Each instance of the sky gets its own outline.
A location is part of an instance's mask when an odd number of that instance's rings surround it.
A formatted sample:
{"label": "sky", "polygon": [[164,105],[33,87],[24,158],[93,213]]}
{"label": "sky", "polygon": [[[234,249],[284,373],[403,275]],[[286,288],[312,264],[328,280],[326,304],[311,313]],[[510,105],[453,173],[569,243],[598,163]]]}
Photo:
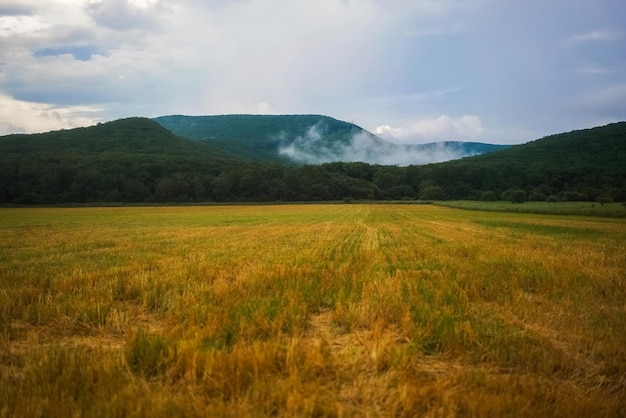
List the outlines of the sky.
{"label": "sky", "polygon": [[207,115],[238,113],[265,114],[322,114],[353,123],[397,143],[419,143],[455,140],[508,144],[524,143],[546,135],[626,120],[626,2],[620,0],[157,0],[0,0],[0,134],[41,132],[83,126],[131,116],[153,117],[170,114]]}

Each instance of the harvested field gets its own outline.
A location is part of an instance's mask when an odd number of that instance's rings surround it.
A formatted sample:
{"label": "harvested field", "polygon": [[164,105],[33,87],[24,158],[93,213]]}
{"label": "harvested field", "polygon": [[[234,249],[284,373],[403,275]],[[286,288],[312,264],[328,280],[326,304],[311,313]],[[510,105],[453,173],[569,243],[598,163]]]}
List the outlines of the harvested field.
{"label": "harvested field", "polygon": [[204,416],[511,416],[616,417],[626,413],[626,219],[469,211],[428,205],[388,204],[348,204],[338,205],[218,206],[115,208],[0,208],[0,417]]}

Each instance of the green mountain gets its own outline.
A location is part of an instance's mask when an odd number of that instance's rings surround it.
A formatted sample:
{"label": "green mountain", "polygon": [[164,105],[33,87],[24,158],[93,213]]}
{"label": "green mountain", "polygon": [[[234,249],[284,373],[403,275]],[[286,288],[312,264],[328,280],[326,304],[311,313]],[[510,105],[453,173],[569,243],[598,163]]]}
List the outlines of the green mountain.
{"label": "green mountain", "polygon": [[231,115],[199,116],[190,116],[174,115],[157,117],[154,120],[176,134],[187,138],[212,140],[221,139],[251,143],[257,147],[274,147],[280,145],[286,138],[300,136],[312,127],[318,125],[330,139],[344,140],[347,136],[364,131],[363,129],[353,124],[322,115],[261,115],[233,114]]}
{"label": "green mountain", "polygon": [[232,155],[251,160],[291,163],[317,164],[336,161],[353,162],[357,161],[378,164],[421,164],[456,159],[500,149],[507,146],[467,142],[449,142],[409,145],[398,145],[384,140],[356,125],[326,116],[318,115],[244,115],[190,116],[172,115],[159,117],[154,120],[177,135],[187,138],[195,139]]}
{"label": "green mountain", "polygon": [[[447,162],[402,166],[395,160],[394,164],[370,164],[362,162],[334,162],[304,165],[283,162],[318,151],[316,158],[343,154],[364,160],[375,148],[381,157],[393,155],[382,140],[353,125],[321,116],[303,116],[294,118],[233,116],[210,119],[224,122],[221,134],[235,139],[189,139],[176,135],[153,120],[142,118],[123,119],[90,127],[28,135],[11,135],[0,137],[0,204],[48,204],[88,202],[97,203],[112,202],[303,201],[357,199],[469,199],[570,200],[626,201],[626,122],[596,128],[555,135],[524,144]],[[193,128],[186,117],[177,117],[186,130]],[[438,144],[431,153],[449,149],[450,144]],[[209,128],[199,123],[194,129],[207,133]],[[406,155],[411,146],[394,145]],[[265,145],[266,153],[259,151]]]}
{"label": "green mountain", "polygon": [[463,160],[465,164],[499,167],[504,167],[531,172],[535,170],[546,170],[566,171],[583,169],[592,171],[597,169],[622,172],[626,167],[626,122],[620,122],[604,126],[552,135],[520,145],[513,146],[492,154],[479,155]]}
{"label": "green mountain", "polygon": [[495,190],[502,192],[510,188],[523,189],[530,200],[543,200],[547,197],[558,195],[559,200],[595,200],[600,194],[621,201],[626,199],[626,121],[603,126],[553,135],[502,150],[439,164],[433,167],[434,172],[446,172],[453,179],[464,179],[464,183],[475,189],[484,191]]}
{"label": "green mountain", "polygon": [[19,134],[0,137],[0,202],[39,203],[106,201],[142,201],[155,193],[158,179],[177,173],[197,173],[196,180],[204,176],[210,176],[229,166],[232,156],[200,142],[178,137],[157,123],[147,118],[126,118],[89,127],[35,134]]}
{"label": "green mountain", "polygon": [[4,154],[15,154],[19,155],[62,158],[100,156],[98,157],[135,155],[140,154],[192,156],[202,155],[222,157],[224,156],[233,157],[198,141],[193,141],[179,137],[152,120],[145,118],[133,117],[104,123],[89,127],[55,131],[38,134],[19,134],[0,137],[0,148]]}
{"label": "green mountain", "polygon": [[329,149],[349,143],[356,134],[369,134],[358,126],[329,117],[318,115],[239,115],[193,116],[172,115],[158,117],[153,119],[167,129],[179,136],[198,140],[243,159],[259,161],[296,162],[280,151],[292,144],[311,137],[319,149]]}

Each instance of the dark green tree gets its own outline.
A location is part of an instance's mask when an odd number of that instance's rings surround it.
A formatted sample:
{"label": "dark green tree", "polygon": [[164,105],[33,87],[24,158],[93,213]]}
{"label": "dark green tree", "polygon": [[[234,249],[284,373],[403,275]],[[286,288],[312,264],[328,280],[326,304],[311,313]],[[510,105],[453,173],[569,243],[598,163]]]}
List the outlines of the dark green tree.
{"label": "dark green tree", "polygon": [[502,200],[511,201],[509,202],[516,203],[522,203],[526,201],[526,195],[525,191],[519,188],[515,187],[504,191],[502,195]]}

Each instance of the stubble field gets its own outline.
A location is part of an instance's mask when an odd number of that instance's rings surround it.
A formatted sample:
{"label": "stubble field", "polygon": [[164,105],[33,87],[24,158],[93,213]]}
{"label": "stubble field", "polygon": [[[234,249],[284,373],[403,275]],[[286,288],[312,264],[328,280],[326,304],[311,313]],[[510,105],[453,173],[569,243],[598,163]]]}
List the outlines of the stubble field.
{"label": "stubble field", "polygon": [[250,416],[516,416],[610,417],[626,415],[626,219],[479,212],[423,205],[359,204],[343,205],[213,206],[209,207],[0,209],[0,417]]}

